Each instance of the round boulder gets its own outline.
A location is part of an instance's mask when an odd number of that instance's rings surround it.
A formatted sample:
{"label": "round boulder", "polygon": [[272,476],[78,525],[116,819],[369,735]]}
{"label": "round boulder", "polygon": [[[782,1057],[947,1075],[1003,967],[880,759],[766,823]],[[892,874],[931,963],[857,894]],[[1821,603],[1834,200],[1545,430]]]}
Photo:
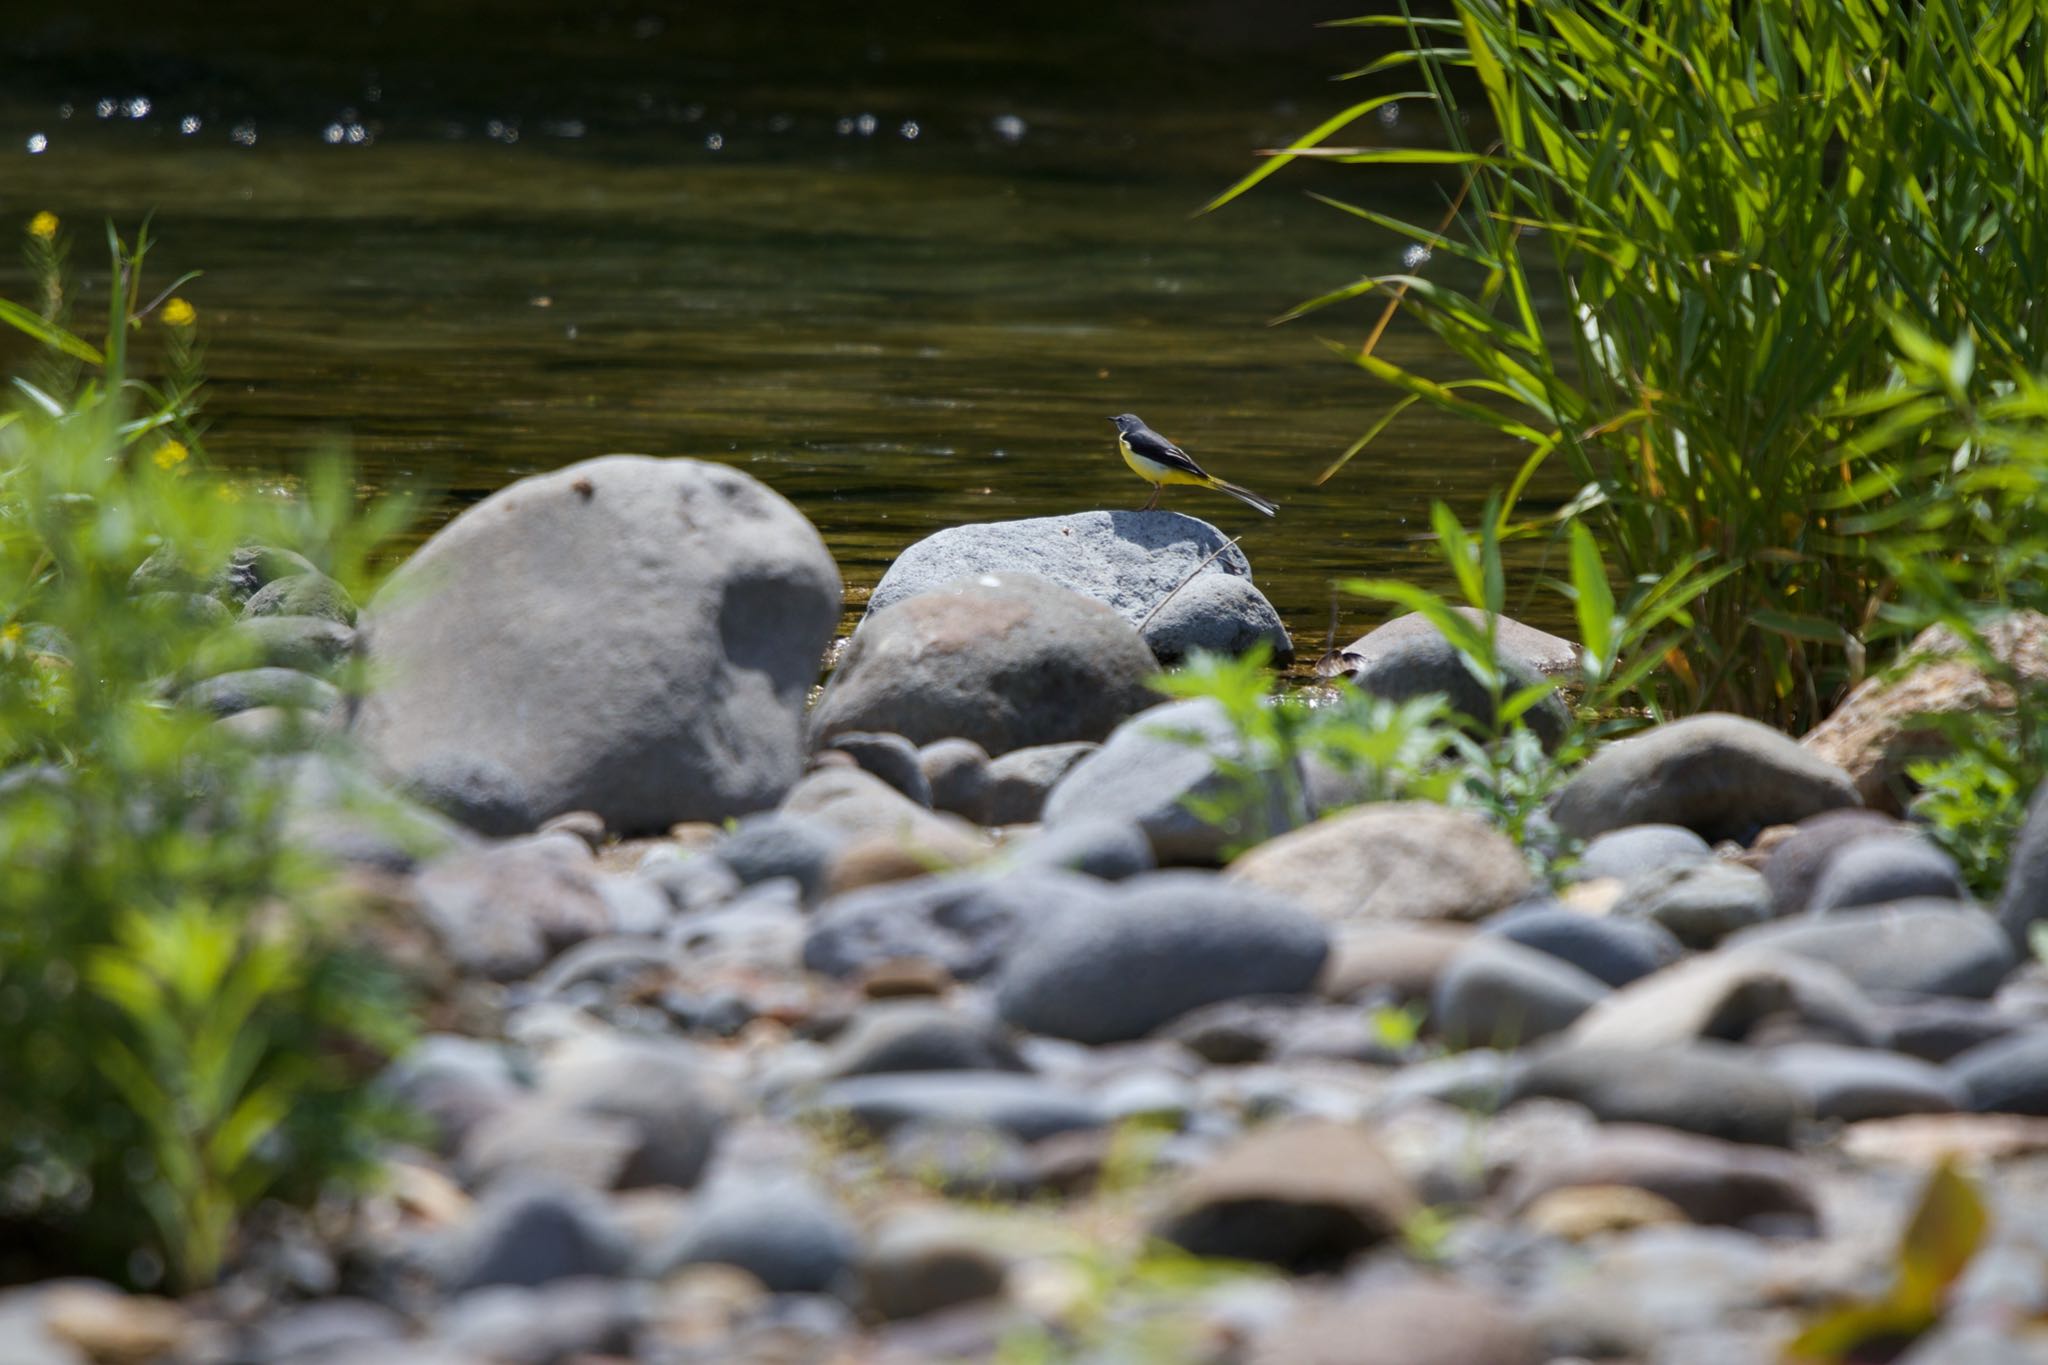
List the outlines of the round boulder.
{"label": "round boulder", "polygon": [[1861,799],[1847,773],[1801,748],[1796,741],[1755,721],[1731,715],[1708,714],[1671,722],[1603,747],[1560,791],[1551,810],[1559,828],[1572,837],[1590,839],[1606,831],[1644,823],[1680,824],[1710,840],[1747,838],[1769,825],[1794,823],[1825,810],[1859,805]]}
{"label": "round boulder", "polygon": [[1154,700],[1147,683],[1158,667],[1139,635],[1110,608],[1029,574],[1012,573],[957,580],[869,615],[857,630],[811,719],[812,743],[822,745],[846,730],[889,730],[921,745],[952,737],[972,739],[994,756],[1029,746],[1104,738],[1121,721]]}
{"label": "round boulder", "polygon": [[[522,480],[469,509],[433,537],[372,601],[361,619],[362,643],[375,680],[353,726],[370,751],[399,774],[486,772],[525,803],[516,818],[499,806],[495,822],[533,824],[569,810],[591,810],[624,835],[665,829],[684,820],[717,820],[774,805],[802,772],[801,710],[838,616],[842,591],[835,565],[813,527],[779,495],[742,472],[701,461],[618,455]],[[461,812],[460,784],[444,784],[443,795]]]}
{"label": "round boulder", "polygon": [[1311,993],[1330,949],[1327,929],[1280,897],[1204,874],[1184,872],[1149,875],[1121,884],[1106,904],[1070,908],[1025,938],[1007,961],[998,988],[998,1006],[1006,1021],[1033,1032],[1098,1044],[1136,1039],[1194,1008],[1242,996]]}
{"label": "round boulder", "polygon": [[907,548],[894,562],[870,597],[870,615],[955,580],[991,573],[1029,573],[1105,604],[1138,629],[1161,662],[1170,662],[1197,648],[1234,654],[1266,641],[1283,664],[1292,657],[1292,646],[1276,611],[1251,583],[1250,563],[1219,529],[1197,518],[1167,511],[1103,511],[948,527]]}
{"label": "round boulder", "polygon": [[1532,886],[1525,862],[1513,843],[1473,814],[1419,801],[1366,804],[1261,844],[1230,864],[1229,877],[1290,896],[1327,920],[1410,919],[1478,920],[1527,896]]}

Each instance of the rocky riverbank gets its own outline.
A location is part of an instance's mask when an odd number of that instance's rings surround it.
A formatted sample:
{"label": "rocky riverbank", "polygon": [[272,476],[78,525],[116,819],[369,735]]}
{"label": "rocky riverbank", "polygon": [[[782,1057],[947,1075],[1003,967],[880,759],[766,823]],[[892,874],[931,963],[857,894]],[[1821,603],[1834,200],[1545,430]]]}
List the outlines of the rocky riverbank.
{"label": "rocky riverbank", "polygon": [[[268,1218],[218,1289],[173,1302],[67,1281],[0,1294],[0,1360],[35,1365],[93,1362],[1112,1361],[1503,1365],[1595,1359],[1693,1365],[1770,1361],[1837,1305],[1884,1300],[1901,1274],[1900,1238],[1934,1171],[1958,1170],[1991,1218],[1929,1331],[1884,1360],[1999,1365],[2048,1355],[2048,976],[2028,946],[2048,907],[2048,799],[2035,804],[1998,904],[1972,902],[1948,856],[1880,802],[1884,726],[1801,742],[1732,716],[1682,719],[1600,748],[1549,803],[1544,835],[1583,847],[1552,885],[1516,843],[1473,811],[1408,800],[1357,805],[1315,771],[1281,788],[1251,849],[1189,809],[1224,786],[1238,741],[1211,701],[1160,702],[1147,679],[1189,650],[1288,644],[1245,559],[1207,524],[1172,513],[1098,513],[952,530],[905,551],[819,697],[809,697],[841,603],[840,576],[812,527],[772,490],[718,465],[613,456],[521,482],[458,517],[362,609],[289,556],[242,555],[212,583],[136,582],[240,613],[238,666],[186,689],[293,773],[292,835],[332,856],[377,905],[374,930],[424,987],[434,1033],[380,1082],[426,1121],[372,1200]],[[1348,647],[1334,665],[1387,697],[1465,686],[1441,639],[1407,621]],[[1568,641],[1503,632],[1528,677],[1571,668]]]}

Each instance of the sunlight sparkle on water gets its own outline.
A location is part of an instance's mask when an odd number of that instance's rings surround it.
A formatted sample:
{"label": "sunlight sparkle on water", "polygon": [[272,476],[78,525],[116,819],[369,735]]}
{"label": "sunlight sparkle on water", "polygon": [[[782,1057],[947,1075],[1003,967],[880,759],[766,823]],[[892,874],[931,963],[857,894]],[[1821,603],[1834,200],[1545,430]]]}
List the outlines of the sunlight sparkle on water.
{"label": "sunlight sparkle on water", "polygon": [[1408,247],[1403,253],[1402,259],[1404,266],[1411,270],[1416,269],[1429,261],[1432,255],[1429,249],[1419,244],[1415,244]]}
{"label": "sunlight sparkle on water", "polygon": [[48,145],[48,138],[42,133],[38,132],[29,135],[26,141],[26,149],[29,155],[37,155],[45,151]]}
{"label": "sunlight sparkle on water", "polygon": [[199,131],[203,125],[201,119],[195,115],[186,115],[180,121],[179,127],[181,133],[185,135],[192,135]]}

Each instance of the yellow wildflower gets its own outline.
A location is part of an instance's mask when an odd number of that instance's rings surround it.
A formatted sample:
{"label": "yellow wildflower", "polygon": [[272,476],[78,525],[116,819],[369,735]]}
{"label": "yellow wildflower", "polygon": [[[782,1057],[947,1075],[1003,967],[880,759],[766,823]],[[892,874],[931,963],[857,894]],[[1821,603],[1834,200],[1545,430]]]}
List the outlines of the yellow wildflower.
{"label": "yellow wildflower", "polygon": [[196,320],[196,311],[191,304],[181,297],[172,297],[164,306],[162,312],[162,321],[167,325],[173,327],[190,327]]}
{"label": "yellow wildflower", "polygon": [[159,468],[168,471],[177,470],[181,473],[189,458],[189,451],[183,443],[173,439],[158,447],[153,456],[154,461]]}
{"label": "yellow wildflower", "polygon": [[52,240],[58,230],[59,220],[55,215],[47,211],[41,211],[34,215],[30,222],[28,230],[31,235],[45,241]]}
{"label": "yellow wildflower", "polygon": [[11,648],[19,643],[23,637],[23,629],[19,623],[11,624],[0,630],[0,646]]}

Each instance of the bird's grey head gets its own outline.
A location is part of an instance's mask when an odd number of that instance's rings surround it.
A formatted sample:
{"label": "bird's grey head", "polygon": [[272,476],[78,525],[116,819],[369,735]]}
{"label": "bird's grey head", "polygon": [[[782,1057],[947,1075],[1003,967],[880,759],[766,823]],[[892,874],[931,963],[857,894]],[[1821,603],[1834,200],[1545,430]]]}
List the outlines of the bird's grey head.
{"label": "bird's grey head", "polygon": [[1126,413],[1109,418],[1121,431],[1128,432],[1144,425],[1141,420],[1136,414]]}

